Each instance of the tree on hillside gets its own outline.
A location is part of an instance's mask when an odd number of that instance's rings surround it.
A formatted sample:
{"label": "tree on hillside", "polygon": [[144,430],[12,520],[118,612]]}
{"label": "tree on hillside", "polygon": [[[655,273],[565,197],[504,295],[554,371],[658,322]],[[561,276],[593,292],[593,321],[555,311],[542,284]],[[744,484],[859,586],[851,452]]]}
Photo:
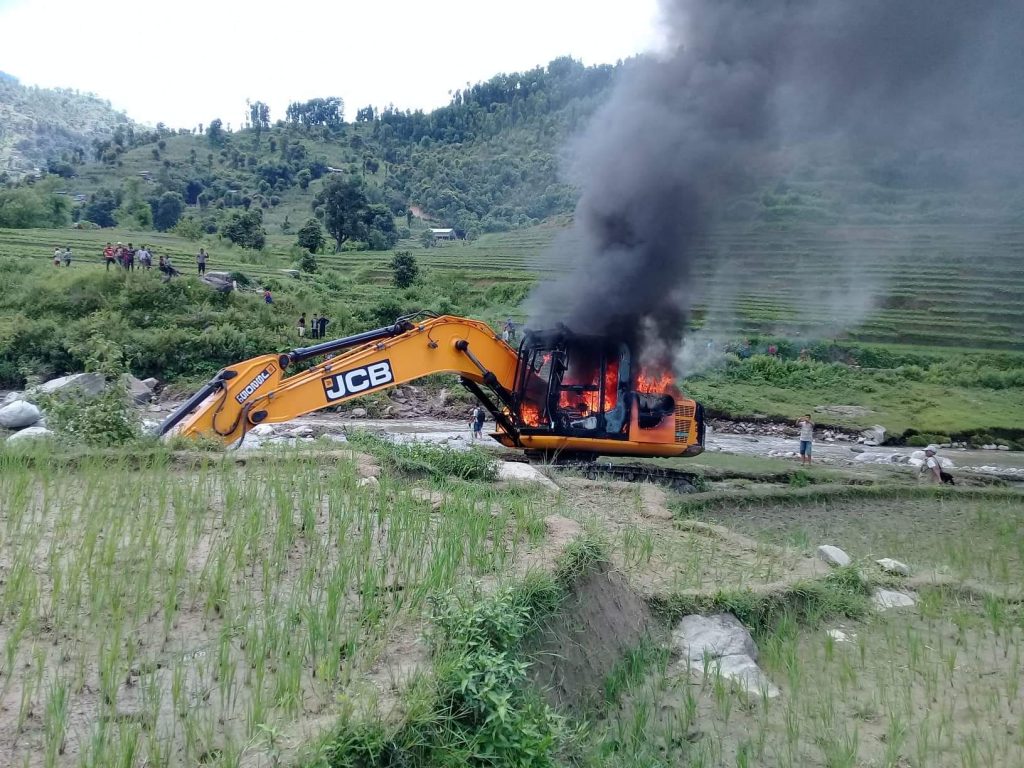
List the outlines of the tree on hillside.
{"label": "tree on hillside", "polygon": [[211,144],[218,145],[222,143],[224,139],[224,131],[222,121],[218,118],[216,118],[208,125],[206,133]]}
{"label": "tree on hillside", "polygon": [[100,189],[93,193],[90,197],[82,212],[82,218],[100,227],[114,227],[117,223],[114,216],[114,212],[119,206],[117,195],[109,189]]}
{"label": "tree on hillside", "polygon": [[323,219],[326,230],[334,238],[336,246],[335,251],[340,250],[343,243],[349,240],[365,240],[368,233],[369,204],[362,185],[359,181],[334,177],[315,197],[313,203],[314,209],[322,206],[324,214]]}
{"label": "tree on hillside", "polygon": [[411,252],[407,251],[402,251],[395,254],[390,265],[393,272],[393,281],[395,286],[399,288],[406,288],[411,286],[415,281],[419,272],[419,268],[415,258]]}
{"label": "tree on hillside", "polygon": [[270,113],[269,106],[261,101],[257,101],[250,103],[247,100],[251,125],[256,135],[256,144],[259,146],[261,136],[263,131],[269,129],[270,123]]}
{"label": "tree on hillside", "polygon": [[299,246],[313,253],[319,252],[326,244],[326,238],[320,225],[319,221],[315,218],[310,218],[305,223],[298,231],[297,236],[297,242]]}
{"label": "tree on hillside", "polygon": [[286,111],[286,117],[288,122],[306,127],[321,126],[332,129],[340,127],[344,121],[344,101],[339,97],[329,97],[327,98],[317,98],[304,102],[294,102],[289,104]]}
{"label": "tree on hillside", "polygon": [[234,212],[228,222],[221,229],[221,233],[235,244],[256,250],[260,250],[264,247],[266,239],[266,233],[263,227],[262,212],[258,207],[245,212]]}
{"label": "tree on hillside", "polygon": [[182,195],[176,192],[166,191],[160,197],[153,209],[153,226],[160,231],[167,231],[175,226],[183,213],[185,205]]}

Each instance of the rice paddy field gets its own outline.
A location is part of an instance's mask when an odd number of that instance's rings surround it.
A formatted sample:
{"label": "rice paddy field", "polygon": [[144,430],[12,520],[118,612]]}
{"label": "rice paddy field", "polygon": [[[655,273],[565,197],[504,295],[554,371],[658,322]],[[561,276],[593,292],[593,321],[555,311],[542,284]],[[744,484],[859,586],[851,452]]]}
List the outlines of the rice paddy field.
{"label": "rice paddy field", "polygon": [[[1024,273],[1018,267],[1024,248],[1024,225],[910,224],[826,226],[761,224],[716,233],[695,255],[693,282],[696,325],[722,339],[764,334],[804,339],[845,338],[861,342],[975,350],[984,349],[1024,351]],[[478,285],[524,285],[565,272],[572,261],[568,250],[552,247],[564,221],[523,230],[487,235],[471,243],[452,243],[424,250],[415,239],[397,246],[412,250],[423,268],[445,272]],[[175,257],[176,264],[191,265],[198,245],[168,234],[101,230],[0,230],[0,254],[48,259],[55,244],[72,244],[81,262],[99,263],[99,252],[107,240],[145,242]],[[211,269],[243,272],[257,280],[281,277],[281,269],[295,267],[286,251],[292,240],[276,234],[263,254],[253,254],[220,241],[205,243],[212,254]],[[351,289],[354,302],[368,297],[390,278],[390,252],[345,252],[318,256],[322,269],[360,278]]]}
{"label": "rice paddy field", "polygon": [[346,699],[370,705],[390,690],[389,674],[400,674],[401,663],[384,664],[396,641],[414,631],[427,613],[429,599],[470,578],[495,577],[544,533],[540,510],[531,494],[465,483],[445,497],[442,515],[410,495],[411,485],[387,478],[360,486],[357,462],[342,458],[329,464],[292,453],[252,468],[210,458],[189,466],[109,455],[70,466],[48,459],[2,461],[0,527],[0,748],[5,764],[33,766],[237,765],[247,748],[319,718],[336,719]]}
{"label": "rice paddy field", "polygon": [[[423,765],[994,766],[1019,764],[1024,748],[1020,676],[1024,498],[1010,489],[931,490],[907,486],[810,486],[733,504],[714,489],[682,497],[652,486],[556,476],[558,491],[495,483],[489,458],[429,448],[410,456],[381,442],[363,442],[373,456],[321,445],[240,457],[159,449],[97,453],[48,448],[0,453],[0,750],[17,766],[348,766]],[[695,611],[731,610],[750,626],[761,650],[761,665],[783,694],[771,700],[743,694],[712,670],[687,670],[666,637],[678,616]],[[911,609],[874,613],[868,591],[879,584],[912,592],[918,603]],[[579,702],[554,699],[528,682],[534,666],[582,693]],[[848,548],[853,568],[831,572],[812,552],[825,541]],[[547,646],[529,639],[565,609],[574,635]],[[903,583],[872,565],[882,555],[907,561],[914,575]],[[585,671],[559,664],[583,655]],[[587,610],[564,608],[571,596]]]}

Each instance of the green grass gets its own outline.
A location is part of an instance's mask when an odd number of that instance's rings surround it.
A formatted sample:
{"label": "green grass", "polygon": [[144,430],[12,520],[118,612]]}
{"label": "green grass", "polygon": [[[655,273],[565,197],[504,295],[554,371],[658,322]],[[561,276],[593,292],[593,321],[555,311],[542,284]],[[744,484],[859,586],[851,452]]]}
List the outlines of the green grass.
{"label": "green grass", "polygon": [[908,496],[853,493],[832,498],[810,494],[774,501],[765,498],[760,504],[749,498],[744,506],[725,504],[699,514],[703,518],[772,544],[794,547],[810,554],[818,544],[835,544],[855,558],[868,563],[887,556],[906,563],[918,574],[940,573],[963,579],[971,578],[1010,587],[1024,580],[1024,495],[954,494]]}
{"label": "green grass", "polygon": [[432,595],[505,570],[521,548],[537,541],[542,513],[531,496],[467,482],[447,489],[444,515],[432,515],[410,494],[408,486],[383,474],[379,487],[358,487],[355,464],[307,461],[300,451],[280,451],[273,463],[238,464],[209,455],[184,472],[165,451],[146,461],[132,454],[78,454],[72,464],[38,447],[31,454],[0,453],[0,558],[6,565],[0,592],[0,696],[6,711],[22,714],[9,725],[18,736],[13,761],[50,752],[58,764],[131,765],[130,753],[152,765],[198,764],[233,765],[245,750],[288,727],[331,711],[342,693],[366,705],[373,697],[363,697],[393,634],[427,619]]}

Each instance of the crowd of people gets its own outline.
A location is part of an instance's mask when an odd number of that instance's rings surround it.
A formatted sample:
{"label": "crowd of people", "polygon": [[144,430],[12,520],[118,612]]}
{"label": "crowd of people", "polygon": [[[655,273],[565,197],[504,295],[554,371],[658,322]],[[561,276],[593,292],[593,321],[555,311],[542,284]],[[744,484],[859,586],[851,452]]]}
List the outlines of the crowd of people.
{"label": "crowd of people", "polygon": [[[110,270],[111,266],[129,271],[135,271],[137,265],[140,270],[151,270],[154,265],[154,254],[145,243],[136,249],[132,243],[125,245],[119,242],[114,245],[108,242],[103,250],[102,254],[106,270]],[[156,267],[168,280],[182,273],[174,266],[171,256],[162,254],[157,257]],[[198,273],[201,275],[205,274],[208,256],[202,247],[197,257]]]}

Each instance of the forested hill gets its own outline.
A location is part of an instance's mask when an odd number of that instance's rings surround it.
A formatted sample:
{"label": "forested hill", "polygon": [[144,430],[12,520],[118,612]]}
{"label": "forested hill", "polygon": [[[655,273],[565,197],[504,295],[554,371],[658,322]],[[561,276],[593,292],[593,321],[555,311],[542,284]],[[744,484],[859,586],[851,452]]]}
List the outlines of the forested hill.
{"label": "forested hill", "polygon": [[93,140],[110,138],[118,127],[129,127],[132,123],[126,115],[113,109],[109,103],[92,95],[66,89],[49,89],[25,86],[11,75],[0,72],[0,173],[18,174],[47,166],[49,160],[64,157],[83,160]]}
{"label": "forested hill", "polygon": [[[567,57],[525,72],[499,75],[453,94],[450,105],[429,112],[347,105],[341,97],[329,96],[290,104],[284,115],[272,115],[262,102],[225,106],[224,113],[188,130],[136,126],[97,100],[63,91],[42,92],[0,80],[1,87],[31,93],[34,102],[64,105],[47,113],[94,115],[79,124],[96,129],[86,146],[68,144],[69,135],[39,119],[31,143],[37,156],[49,147],[45,178],[8,178],[0,193],[0,227],[54,227],[76,221],[102,227],[174,230],[191,239],[216,232],[243,246],[261,248],[267,237],[292,238],[314,215],[341,248],[385,250],[410,233],[413,215],[427,217],[435,226],[452,227],[468,237],[530,225],[572,211],[578,193],[563,182],[562,165],[567,140],[580,130],[606,97],[615,78],[633,62],[587,67]],[[1019,220],[1024,195],[1017,186],[964,195],[958,188],[957,170],[924,147],[898,156],[873,156],[855,167],[832,160],[827,150],[814,162],[796,163],[784,176],[760,179],[719,211],[727,221],[837,225],[918,224]],[[346,215],[359,218],[351,237],[338,238],[331,219]]]}
{"label": "forested hill", "polygon": [[[529,224],[572,209],[576,194],[560,180],[560,154],[567,138],[594,112],[622,64],[587,67],[567,57],[525,72],[501,75],[454,93],[449,105],[429,112],[367,107],[347,109],[341,97],[327,97],[291,104],[284,115],[272,115],[260,101],[250,104],[244,123],[232,131],[230,117],[242,110],[226,104],[225,113],[187,131],[131,126],[90,142],[84,155],[65,152],[51,163],[51,171],[63,178],[34,183],[37,189],[87,197],[67,213],[100,226],[169,227],[178,217],[158,215],[159,201],[169,195],[180,197],[183,218],[209,233],[219,231],[242,211],[260,210],[268,235],[291,232],[316,213],[316,196],[328,179],[339,177],[361,183],[371,204],[388,208],[402,225],[410,207],[440,225],[460,229],[470,236]],[[51,226],[55,223],[46,206],[36,206],[47,214],[35,226]],[[4,221],[0,203],[0,226],[33,226],[24,222]]]}

